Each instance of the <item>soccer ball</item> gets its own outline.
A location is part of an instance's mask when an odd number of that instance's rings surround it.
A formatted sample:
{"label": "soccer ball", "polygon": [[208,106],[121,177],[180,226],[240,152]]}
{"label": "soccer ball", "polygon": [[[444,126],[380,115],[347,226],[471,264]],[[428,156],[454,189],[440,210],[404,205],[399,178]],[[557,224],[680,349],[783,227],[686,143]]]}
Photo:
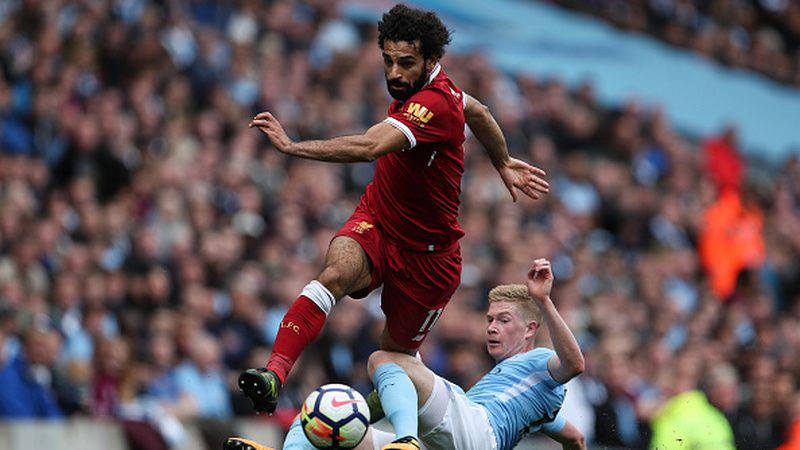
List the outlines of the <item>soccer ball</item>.
{"label": "soccer ball", "polygon": [[319,449],[351,449],[358,445],[364,437],[368,429],[370,416],[368,406],[363,396],[358,392],[347,385],[339,384],[327,384],[318,388],[309,395],[303,404],[300,415],[303,431],[310,443]]}

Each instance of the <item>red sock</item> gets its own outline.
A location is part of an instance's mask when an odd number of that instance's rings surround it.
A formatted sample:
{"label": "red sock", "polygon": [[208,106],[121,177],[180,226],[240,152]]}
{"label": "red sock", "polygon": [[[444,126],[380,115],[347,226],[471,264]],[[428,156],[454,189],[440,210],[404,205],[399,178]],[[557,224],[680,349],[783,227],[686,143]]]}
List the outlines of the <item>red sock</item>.
{"label": "red sock", "polygon": [[289,309],[281,322],[271,355],[265,368],[275,371],[283,383],[298,357],[308,344],[316,339],[320,333],[325,323],[326,315],[312,300],[301,294]]}

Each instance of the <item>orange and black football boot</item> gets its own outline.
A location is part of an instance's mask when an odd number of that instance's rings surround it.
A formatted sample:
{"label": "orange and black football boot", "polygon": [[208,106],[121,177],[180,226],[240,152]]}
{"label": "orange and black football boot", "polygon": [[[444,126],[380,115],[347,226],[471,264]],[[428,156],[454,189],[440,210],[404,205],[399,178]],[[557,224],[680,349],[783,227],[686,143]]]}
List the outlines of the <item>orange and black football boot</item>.
{"label": "orange and black football boot", "polygon": [[410,436],[407,436],[397,439],[383,447],[382,450],[420,450],[420,444],[416,437]]}
{"label": "orange and black football boot", "polygon": [[226,440],[223,446],[223,450],[274,450],[273,448],[262,445],[254,441],[242,438],[235,437],[231,437]]}

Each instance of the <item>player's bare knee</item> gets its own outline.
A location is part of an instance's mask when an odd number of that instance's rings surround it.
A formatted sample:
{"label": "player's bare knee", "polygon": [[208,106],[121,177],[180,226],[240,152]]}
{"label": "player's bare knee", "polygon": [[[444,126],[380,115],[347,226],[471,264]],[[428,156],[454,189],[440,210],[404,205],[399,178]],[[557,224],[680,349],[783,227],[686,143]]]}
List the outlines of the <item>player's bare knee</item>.
{"label": "player's bare knee", "polygon": [[392,351],[378,350],[371,354],[368,360],[368,371],[371,377],[373,375],[376,368],[384,364],[391,363],[399,365],[404,371],[408,372],[421,363],[416,357],[404,353],[400,353]]}
{"label": "player's bare knee", "polygon": [[405,370],[408,366],[410,360],[415,359],[406,354],[382,350],[378,350],[373,352],[368,359],[368,370],[371,377],[376,368],[384,364],[393,363],[398,365]]}
{"label": "player's bare knee", "polygon": [[358,244],[353,241],[354,248],[343,244],[329,249],[324,268],[317,278],[337,299],[354,292],[367,288],[371,282],[371,271],[368,258]]}
{"label": "player's bare knee", "polygon": [[346,279],[348,278],[339,268],[334,265],[330,265],[325,267],[318,277],[318,281],[326,287],[333,295],[337,299],[339,299],[346,294],[346,286],[352,283],[352,280]]}
{"label": "player's bare knee", "polygon": [[381,350],[377,350],[370,355],[367,362],[368,374],[372,377],[376,368],[384,364],[388,363],[393,362],[391,356],[391,352]]}

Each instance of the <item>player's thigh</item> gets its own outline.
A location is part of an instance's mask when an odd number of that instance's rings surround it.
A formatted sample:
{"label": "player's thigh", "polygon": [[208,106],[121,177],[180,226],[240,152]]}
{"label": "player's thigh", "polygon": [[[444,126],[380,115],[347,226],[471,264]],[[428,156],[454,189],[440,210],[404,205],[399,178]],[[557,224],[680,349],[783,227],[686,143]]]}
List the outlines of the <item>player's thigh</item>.
{"label": "player's thigh", "polygon": [[382,348],[389,350],[388,345],[392,344],[407,350],[416,350],[437,323],[450,299],[460,283],[461,263],[460,251],[456,250],[450,254],[440,255],[398,250],[387,246],[388,269],[384,278],[384,289],[382,295],[382,308],[386,316],[387,339],[382,339]]}
{"label": "player's thigh", "polygon": [[420,303],[429,305],[441,301],[447,302],[460,283],[462,260],[460,247],[456,246],[447,252],[438,253],[411,251],[399,248],[390,243],[386,243],[387,271],[386,277],[412,297],[416,297]]}
{"label": "player's thigh", "polygon": [[385,270],[385,244],[381,229],[375,225],[376,221],[369,209],[363,204],[359,204],[351,216],[337,232],[330,244],[326,255],[325,268],[320,275],[320,281],[335,295],[337,299],[346,294],[354,298],[363,298],[383,283],[383,274]]}
{"label": "player's thigh", "polygon": [[483,450],[493,448],[495,444],[495,438],[486,412],[484,408],[470,401],[462,389],[442,378],[437,376],[431,397],[428,403],[419,409],[419,431],[421,439],[430,450]]}

